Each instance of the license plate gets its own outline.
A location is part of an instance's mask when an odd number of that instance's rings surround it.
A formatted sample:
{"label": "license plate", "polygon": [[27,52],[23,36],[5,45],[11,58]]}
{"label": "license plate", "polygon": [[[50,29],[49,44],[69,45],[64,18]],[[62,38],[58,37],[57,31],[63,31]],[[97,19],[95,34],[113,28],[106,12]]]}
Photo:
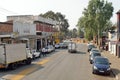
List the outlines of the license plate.
{"label": "license plate", "polygon": [[103,73],[105,71],[98,71]]}

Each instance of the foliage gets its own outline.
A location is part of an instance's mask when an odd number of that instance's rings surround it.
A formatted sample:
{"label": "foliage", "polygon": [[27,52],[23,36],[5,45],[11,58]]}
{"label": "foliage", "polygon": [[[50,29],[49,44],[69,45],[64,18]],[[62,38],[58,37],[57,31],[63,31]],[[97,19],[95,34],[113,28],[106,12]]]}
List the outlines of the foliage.
{"label": "foliage", "polygon": [[49,11],[44,14],[41,14],[39,15],[46,18],[50,18],[59,22],[59,23],[62,27],[59,29],[63,32],[66,32],[69,26],[68,20],[66,18],[65,20],[65,15],[64,15],[59,12],[55,13],[53,11]]}
{"label": "foliage", "polygon": [[77,34],[77,29],[75,28],[73,28],[72,34],[73,36],[71,37],[76,38],[78,33]]}
{"label": "foliage", "polygon": [[98,38],[102,36],[102,31],[106,31],[104,30],[109,29],[110,25],[107,24],[111,24],[107,22],[109,22],[111,17],[112,17],[112,13],[114,8],[112,7],[112,3],[110,2],[108,2],[104,0],[90,0],[87,8],[85,8],[83,12],[83,16],[79,18],[77,25],[79,28],[77,29],[81,30],[79,29],[84,28],[85,33],[85,37],[90,40],[92,40],[94,36],[98,36]]}

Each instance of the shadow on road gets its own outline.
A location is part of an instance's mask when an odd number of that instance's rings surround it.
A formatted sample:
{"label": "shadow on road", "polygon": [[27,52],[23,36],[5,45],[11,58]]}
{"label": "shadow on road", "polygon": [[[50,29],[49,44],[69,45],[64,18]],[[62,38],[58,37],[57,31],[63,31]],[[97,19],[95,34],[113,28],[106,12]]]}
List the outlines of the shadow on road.
{"label": "shadow on road", "polygon": [[77,51],[75,54],[86,54],[86,52]]}
{"label": "shadow on road", "polygon": [[70,52],[73,54],[86,54],[86,52],[76,51],[78,52]]}
{"label": "shadow on road", "polygon": [[117,75],[120,73],[120,70],[113,68],[112,69],[112,73],[114,76],[115,78],[116,76]]}
{"label": "shadow on road", "polygon": [[[27,75],[37,71],[44,68],[45,67],[39,64],[31,64],[31,65],[26,65],[26,66],[23,66],[21,65],[21,66],[17,67],[17,69],[14,70],[9,70],[9,69],[0,69],[0,76],[1,78],[4,77],[5,75],[12,74],[12,75],[16,75],[17,74],[17,75]],[[0,80],[12,80],[12,79],[0,79]],[[30,69],[32,69],[31,71]],[[30,71],[29,71],[30,70]]]}
{"label": "shadow on road", "polygon": [[111,71],[110,75],[102,73],[93,74],[95,75],[103,77],[115,78],[115,76],[112,71]]}
{"label": "shadow on road", "polygon": [[2,68],[4,69],[1,68],[0,70],[0,74],[2,71],[3,73],[6,72],[12,72],[15,71],[13,72],[26,69],[33,67],[37,67],[38,65],[39,68],[43,68],[43,66],[42,65],[34,64],[27,65],[23,64],[24,65],[21,64],[20,66],[19,64],[15,70],[7,69]]}

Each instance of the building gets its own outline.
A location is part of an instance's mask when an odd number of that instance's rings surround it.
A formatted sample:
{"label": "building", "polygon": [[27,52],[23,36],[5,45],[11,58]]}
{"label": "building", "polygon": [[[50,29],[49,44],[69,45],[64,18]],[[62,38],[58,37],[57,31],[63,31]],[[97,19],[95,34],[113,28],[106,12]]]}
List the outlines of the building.
{"label": "building", "polygon": [[108,45],[109,45],[108,51],[109,49],[111,55],[112,53],[115,57],[117,54],[117,50],[116,52],[117,48],[117,35],[114,35],[109,41]]}
{"label": "building", "polygon": [[58,23],[57,21],[53,21],[52,19],[47,19],[40,16],[26,15],[18,15],[16,16],[7,16],[7,20],[13,20],[13,33],[15,34],[19,34],[15,37],[16,36],[12,36],[17,40],[15,41],[20,40],[22,40],[20,41],[26,42],[27,46],[30,48],[39,50],[40,49],[43,47],[47,46],[48,45],[54,44],[55,42],[55,37],[53,35],[55,31],[55,30],[58,31],[58,30],[54,29]]}
{"label": "building", "polygon": [[13,26],[13,22],[11,21],[7,21],[9,22],[0,22],[0,43],[12,43],[12,38]]}

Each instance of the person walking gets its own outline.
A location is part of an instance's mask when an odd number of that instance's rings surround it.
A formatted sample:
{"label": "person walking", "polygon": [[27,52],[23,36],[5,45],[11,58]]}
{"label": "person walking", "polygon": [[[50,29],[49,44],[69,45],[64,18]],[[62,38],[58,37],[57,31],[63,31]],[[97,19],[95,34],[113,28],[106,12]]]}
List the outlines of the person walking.
{"label": "person walking", "polygon": [[46,56],[46,50],[43,46],[42,51],[42,55],[45,56]]}

